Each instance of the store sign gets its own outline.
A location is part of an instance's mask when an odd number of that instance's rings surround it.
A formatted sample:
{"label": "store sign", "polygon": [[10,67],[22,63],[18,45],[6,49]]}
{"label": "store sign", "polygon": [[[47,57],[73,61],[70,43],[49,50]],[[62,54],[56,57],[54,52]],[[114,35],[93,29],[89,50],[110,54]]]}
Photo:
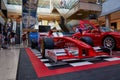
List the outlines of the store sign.
{"label": "store sign", "polygon": [[22,2],[22,23],[23,29],[30,29],[34,28],[34,27],[36,23],[36,19],[37,15],[36,16],[37,10],[37,8],[38,0],[22,0],[23,4]]}

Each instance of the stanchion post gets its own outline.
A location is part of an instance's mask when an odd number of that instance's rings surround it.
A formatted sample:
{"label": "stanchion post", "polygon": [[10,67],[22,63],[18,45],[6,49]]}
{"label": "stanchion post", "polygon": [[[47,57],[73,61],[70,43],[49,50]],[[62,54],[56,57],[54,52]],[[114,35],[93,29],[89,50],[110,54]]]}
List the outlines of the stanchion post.
{"label": "stanchion post", "polygon": [[110,47],[109,51],[110,49],[110,56],[112,56],[112,49]]}

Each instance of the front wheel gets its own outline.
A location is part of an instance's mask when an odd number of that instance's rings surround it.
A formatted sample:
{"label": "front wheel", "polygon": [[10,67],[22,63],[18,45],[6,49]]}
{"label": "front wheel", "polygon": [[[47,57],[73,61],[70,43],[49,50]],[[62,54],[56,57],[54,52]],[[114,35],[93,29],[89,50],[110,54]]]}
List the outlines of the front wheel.
{"label": "front wheel", "polygon": [[52,38],[43,38],[42,40],[41,38],[40,48],[42,49],[40,49],[42,57],[43,58],[45,58],[45,49],[54,49],[54,42]]}
{"label": "front wheel", "polygon": [[89,45],[93,47],[94,45],[92,38],[88,37],[81,37],[80,40]]}
{"label": "front wheel", "polygon": [[115,47],[115,42],[114,38],[110,37],[105,37],[107,38],[104,38],[103,42],[103,46],[106,48],[110,49],[114,49]]}

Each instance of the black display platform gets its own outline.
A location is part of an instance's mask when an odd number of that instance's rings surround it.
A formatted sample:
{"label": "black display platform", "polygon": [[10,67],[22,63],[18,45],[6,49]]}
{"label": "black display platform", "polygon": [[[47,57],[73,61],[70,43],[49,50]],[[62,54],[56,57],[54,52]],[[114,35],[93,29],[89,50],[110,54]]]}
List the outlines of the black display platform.
{"label": "black display platform", "polygon": [[53,76],[44,77],[38,78],[31,63],[29,58],[27,54],[26,53],[25,49],[21,49],[20,52],[19,62],[18,67],[17,76],[16,80],[120,80],[119,71],[120,73],[120,64],[116,65],[109,66],[100,68],[93,69],[81,71],[74,72],[62,74]]}

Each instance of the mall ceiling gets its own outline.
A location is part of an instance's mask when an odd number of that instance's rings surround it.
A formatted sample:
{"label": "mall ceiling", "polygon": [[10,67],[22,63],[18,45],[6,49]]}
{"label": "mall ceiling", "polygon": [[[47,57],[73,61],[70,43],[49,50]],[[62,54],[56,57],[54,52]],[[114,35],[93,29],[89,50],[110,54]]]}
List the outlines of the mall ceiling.
{"label": "mall ceiling", "polygon": [[[56,9],[61,9],[64,7],[60,7],[61,3],[60,5],[60,0],[38,0],[38,7],[41,8],[48,8],[49,10],[50,6],[50,3],[54,4],[54,7],[51,14],[50,15],[46,15],[42,14],[44,15],[40,15],[38,14],[39,19],[38,17],[39,20],[44,19],[49,20],[54,19],[59,20],[61,15],[61,13]],[[87,17],[88,15],[89,14],[93,11],[86,10],[82,10],[82,9],[77,11],[68,18],[70,19],[82,19]],[[69,9],[69,10],[75,7],[79,1],[79,0],[66,0],[66,8],[64,9]],[[15,13],[11,11],[12,12],[8,12],[8,17],[17,19],[21,18],[21,14],[19,13]],[[7,4],[10,5],[8,4],[17,5],[22,5],[22,0],[7,0]],[[96,3],[96,0],[80,0],[82,2],[92,3]],[[92,13],[97,13],[95,11]]]}
{"label": "mall ceiling", "polygon": [[[50,0],[43,0],[38,0],[38,6],[40,7],[44,7],[42,6],[47,7],[48,7],[49,3],[50,4]],[[12,4],[21,5],[22,4],[22,0],[7,0],[8,4]],[[95,3],[97,1],[95,0],[79,0],[82,2],[88,2]],[[66,0],[67,3],[70,4],[70,2],[76,1],[80,1],[78,0]],[[51,0],[51,1],[55,1],[53,2],[59,3],[61,1],[59,0]],[[103,1],[104,1],[105,0],[103,0]]]}

